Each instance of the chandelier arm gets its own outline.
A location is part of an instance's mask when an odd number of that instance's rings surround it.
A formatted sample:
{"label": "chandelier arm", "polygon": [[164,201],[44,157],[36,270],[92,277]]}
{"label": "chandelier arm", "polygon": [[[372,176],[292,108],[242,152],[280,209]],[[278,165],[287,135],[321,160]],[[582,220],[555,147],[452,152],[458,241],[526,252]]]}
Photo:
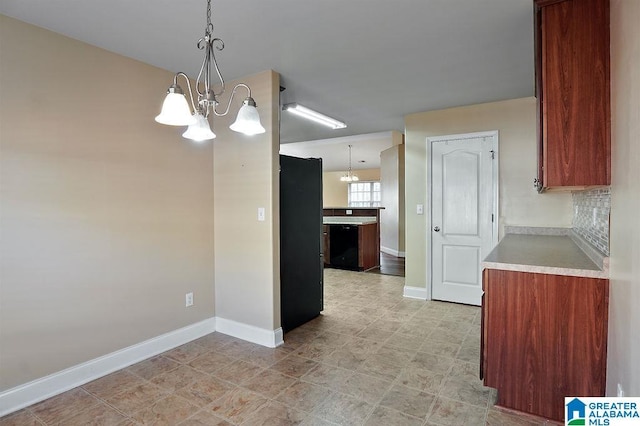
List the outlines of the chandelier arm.
{"label": "chandelier arm", "polygon": [[186,81],[190,100],[194,113],[197,111],[196,107],[194,103],[194,99],[192,89],[189,78],[188,77],[184,72],[179,72],[174,75],[174,79],[173,84],[177,86],[177,80],[179,76],[182,76]]}
{"label": "chandelier arm", "polygon": [[228,103],[224,112],[220,113],[214,108],[218,105],[214,105],[213,112],[214,112],[216,116],[223,116],[227,115],[230,109],[231,104],[236,93],[238,88],[240,87],[244,87],[248,92],[248,98],[251,98],[251,90],[248,85],[247,85],[243,83],[238,83],[234,88],[232,92]]}
{"label": "chandelier arm", "polygon": [[205,82],[205,91],[204,93],[200,91],[200,86],[203,74],[204,73],[206,83],[207,75],[208,74],[206,70],[208,61],[208,48],[201,42],[205,41],[205,38],[200,38],[197,44],[198,49],[202,50],[207,49],[207,51],[204,58],[196,80],[196,89],[199,99],[205,96],[207,88]]}
{"label": "chandelier arm", "polygon": [[224,41],[218,38],[214,38],[209,45],[210,53],[214,67],[221,85],[221,90],[218,92],[214,92],[216,96],[221,95],[225,90],[225,82],[217,63],[217,62],[213,48],[215,43],[218,42],[220,43],[214,46],[218,51],[222,51],[224,48]]}

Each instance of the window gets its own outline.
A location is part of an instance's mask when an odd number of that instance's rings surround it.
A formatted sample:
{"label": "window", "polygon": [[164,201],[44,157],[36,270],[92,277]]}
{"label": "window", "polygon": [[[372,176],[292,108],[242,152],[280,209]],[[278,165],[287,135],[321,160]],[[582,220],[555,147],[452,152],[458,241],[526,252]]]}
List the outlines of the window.
{"label": "window", "polygon": [[348,207],[380,207],[381,203],[381,186],[379,181],[361,182],[355,182],[349,183],[348,192]]}

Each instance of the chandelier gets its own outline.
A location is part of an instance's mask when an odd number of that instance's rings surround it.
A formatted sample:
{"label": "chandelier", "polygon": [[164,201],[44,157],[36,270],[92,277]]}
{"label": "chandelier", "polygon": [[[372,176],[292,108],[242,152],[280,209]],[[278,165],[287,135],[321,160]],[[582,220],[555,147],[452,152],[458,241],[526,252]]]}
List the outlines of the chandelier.
{"label": "chandelier", "polygon": [[[225,83],[217,63],[214,52],[214,48],[220,51],[224,50],[224,43],[221,39],[213,37],[213,26],[211,22],[211,0],[207,0],[207,24],[204,37],[200,38],[197,43],[197,48],[206,52],[195,85],[197,96],[195,103],[194,96],[189,78],[185,73],[181,72],[176,73],[173,79],[173,84],[169,87],[160,114],[154,118],[158,123],[175,126],[188,126],[187,130],[181,136],[198,142],[212,139],[216,137],[209,126],[209,117],[212,113],[216,116],[224,116],[228,114],[234,97],[239,88],[247,90],[248,94],[238,112],[236,120],[230,126],[231,130],[248,135],[264,134],[265,130],[261,124],[255,101],[251,96],[251,89],[244,83],[237,84],[233,89],[227,105],[222,111],[217,110],[219,104],[218,97],[225,92]],[[191,106],[191,110],[184,92],[178,84],[178,77],[182,77],[186,80]],[[213,89],[212,79],[214,72],[220,84],[219,92]]]}
{"label": "chandelier", "polygon": [[340,179],[341,181],[346,182],[352,182],[359,181],[359,179],[357,175],[353,174],[352,169],[351,155],[352,145],[348,145],[349,151],[349,165],[348,170]]}

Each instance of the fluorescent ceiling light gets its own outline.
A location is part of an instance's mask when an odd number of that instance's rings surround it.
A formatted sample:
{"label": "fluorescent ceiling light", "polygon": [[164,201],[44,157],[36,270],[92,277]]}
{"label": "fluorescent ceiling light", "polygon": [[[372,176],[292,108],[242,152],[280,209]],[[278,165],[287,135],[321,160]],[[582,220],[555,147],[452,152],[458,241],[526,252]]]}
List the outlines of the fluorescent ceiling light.
{"label": "fluorescent ceiling light", "polygon": [[284,110],[299,116],[334,129],[341,129],[347,127],[345,123],[308,108],[303,106],[296,103],[291,103],[283,106],[283,110]]}

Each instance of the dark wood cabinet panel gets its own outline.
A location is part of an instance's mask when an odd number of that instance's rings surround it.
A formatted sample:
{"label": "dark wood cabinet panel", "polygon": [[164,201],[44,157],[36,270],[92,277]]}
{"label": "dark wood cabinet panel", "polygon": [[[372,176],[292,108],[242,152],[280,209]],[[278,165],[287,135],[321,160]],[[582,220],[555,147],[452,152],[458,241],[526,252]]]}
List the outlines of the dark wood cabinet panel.
{"label": "dark wood cabinet panel", "polygon": [[538,100],[539,178],[542,188],[583,187],[610,184],[610,96],[609,45],[609,0],[568,0],[560,1],[536,0],[535,28],[536,56],[536,95]]}
{"label": "dark wood cabinet panel", "polygon": [[485,291],[482,312],[482,372],[485,385],[498,389],[497,405],[560,421],[564,418],[564,396],[604,396],[605,386],[608,303],[608,280],[496,270],[484,270],[483,275]]}
{"label": "dark wood cabinet panel", "polygon": [[378,223],[370,223],[372,224],[360,225],[359,228],[358,240],[359,254],[359,266],[363,271],[380,265],[380,260],[379,262],[380,255],[377,246],[378,236],[377,231],[378,227]]}

